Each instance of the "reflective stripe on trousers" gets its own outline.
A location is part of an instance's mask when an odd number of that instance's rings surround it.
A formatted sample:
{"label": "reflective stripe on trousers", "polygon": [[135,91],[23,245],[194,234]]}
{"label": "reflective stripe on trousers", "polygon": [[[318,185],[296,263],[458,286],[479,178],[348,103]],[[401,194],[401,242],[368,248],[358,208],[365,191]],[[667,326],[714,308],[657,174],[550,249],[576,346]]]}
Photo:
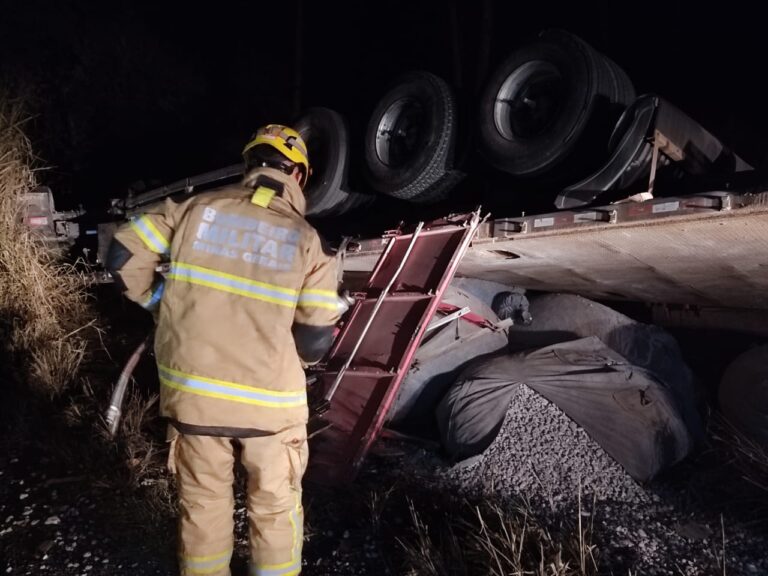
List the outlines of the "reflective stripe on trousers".
{"label": "reflective stripe on trousers", "polygon": [[296,494],[296,503],[289,516],[289,520],[292,527],[292,557],[291,561],[281,564],[251,564],[251,576],[293,576],[300,573],[301,569],[301,555],[303,532],[303,514],[301,511],[300,496]]}
{"label": "reflective stripe on trousers", "polygon": [[226,569],[230,564],[232,553],[232,548],[221,553],[205,556],[181,556],[182,571],[191,574],[209,574]]}
{"label": "reflective stripe on trousers", "polygon": [[181,435],[175,434],[169,461],[169,468],[176,471],[179,502],[179,563],[181,576],[230,576],[229,564],[234,543],[234,496],[233,489],[235,460],[231,440],[226,438]]}
{"label": "reflective stripe on trousers", "polygon": [[240,443],[240,459],[248,474],[247,503],[251,557],[251,574],[257,576],[293,576],[300,573],[303,538],[303,511],[301,503],[301,481],[308,457],[306,437],[306,426],[302,425],[266,437],[235,439],[175,434],[175,446],[170,459],[177,474],[180,511],[180,563],[182,575],[212,574],[216,576],[229,576],[230,549],[234,541],[234,500],[233,493],[235,453],[233,442]]}

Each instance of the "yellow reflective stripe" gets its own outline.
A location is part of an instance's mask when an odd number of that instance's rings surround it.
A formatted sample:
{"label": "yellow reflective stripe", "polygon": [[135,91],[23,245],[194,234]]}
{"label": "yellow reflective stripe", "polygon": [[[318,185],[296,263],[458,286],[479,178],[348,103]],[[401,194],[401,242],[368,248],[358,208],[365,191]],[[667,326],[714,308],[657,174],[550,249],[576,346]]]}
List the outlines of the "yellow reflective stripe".
{"label": "yellow reflective stripe", "polygon": [[295,566],[292,565],[287,568],[279,569],[269,569],[256,566],[252,567],[251,572],[251,576],[295,576],[301,573],[301,565]]}
{"label": "yellow reflective stripe", "polygon": [[305,390],[289,391],[277,391],[259,388],[253,386],[235,383],[230,381],[201,376],[173,369],[161,364],[157,364],[164,372],[184,378],[190,378],[245,391],[255,391],[276,396],[280,396],[288,398],[298,396],[296,395],[306,396]]}
{"label": "yellow reflective stripe", "polygon": [[173,280],[194,284],[254,299],[294,308],[295,304],[286,302],[281,299],[263,295],[257,295],[249,291],[239,289],[212,281],[203,280],[198,278],[190,277],[189,275],[174,273],[170,273],[167,277]]}
{"label": "yellow reflective stripe", "polygon": [[253,566],[251,572],[253,576],[293,576],[300,573],[301,569],[301,557],[300,552],[302,527],[299,523],[301,519],[300,506],[300,493],[295,493],[295,505],[289,516],[289,520],[292,527],[292,547],[291,560],[285,563],[268,565],[264,564]]}
{"label": "yellow reflective stripe", "polygon": [[171,369],[162,365],[158,365],[160,381],[166,387],[202,396],[273,408],[292,408],[305,406],[307,401],[306,391],[275,391],[185,373]]}
{"label": "yellow reflective stripe", "polygon": [[294,508],[289,516],[289,520],[291,524],[292,528],[292,563],[296,562],[298,539],[299,539],[298,532],[298,519],[299,503],[298,496],[296,496],[296,504]]}
{"label": "yellow reflective stripe", "polygon": [[337,298],[337,292],[333,290],[313,289],[302,289],[300,294],[310,294],[324,296],[332,298]]}
{"label": "yellow reflective stripe", "polygon": [[332,290],[316,289],[302,289],[299,296],[298,303],[299,307],[311,307],[335,310],[339,309],[339,298],[337,292]]}
{"label": "yellow reflective stripe", "polygon": [[292,576],[300,573],[301,569],[301,560],[300,559],[278,565],[261,565],[253,566],[251,570],[252,576]]}
{"label": "yellow reflective stripe", "polygon": [[232,548],[227,551],[212,555],[206,556],[183,556],[182,560],[185,566],[186,572],[197,574],[208,574],[219,571],[226,567],[230,562],[232,554]]}
{"label": "yellow reflective stripe", "polygon": [[299,306],[303,308],[318,308],[331,310],[335,310],[339,309],[339,305],[336,303],[330,304],[332,303],[320,302],[311,302],[299,300]]}
{"label": "yellow reflective stripe", "polygon": [[191,562],[195,563],[206,562],[226,557],[232,554],[232,549],[227,549],[226,551],[218,553],[212,555],[202,556],[183,556],[184,562]]}
{"label": "yellow reflective stripe", "polygon": [[271,201],[275,195],[276,191],[267,187],[263,186],[259,186],[254,193],[251,199],[251,203],[264,208],[268,207]]}
{"label": "yellow reflective stripe", "polygon": [[186,564],[185,571],[189,573],[200,574],[208,574],[220,571],[226,567],[227,567],[231,559],[228,557],[217,561],[205,567],[197,567]]}
{"label": "yellow reflective stripe", "polygon": [[228,273],[211,269],[196,265],[180,262],[175,262],[174,265],[185,269],[201,271],[201,272],[212,273],[219,277],[234,280],[255,286],[262,287],[289,295],[295,296],[298,295],[298,290],[258,281]]}
{"label": "yellow reflective stripe", "polygon": [[130,226],[139,237],[146,246],[152,251],[156,253],[160,253],[157,247],[150,237],[139,227],[135,221],[131,221]]}
{"label": "yellow reflective stripe", "polygon": [[147,247],[154,252],[159,254],[163,254],[169,252],[169,242],[160,232],[151,220],[145,214],[131,220],[130,225]]}
{"label": "yellow reflective stripe", "polygon": [[299,294],[297,290],[281,286],[266,283],[204,267],[180,262],[173,262],[168,277],[174,280],[195,284],[235,294],[292,308],[296,306]]}
{"label": "yellow reflective stripe", "polygon": [[187,566],[186,571],[193,574],[209,574],[220,571],[224,568],[229,564],[229,560],[224,560],[210,567],[206,568],[195,568]]}
{"label": "yellow reflective stripe", "polygon": [[206,390],[195,390],[181,384],[169,380],[160,375],[160,381],[164,386],[181,391],[191,393],[202,396],[207,397],[238,402],[247,404],[272,408],[288,408],[301,407],[306,405],[306,399],[302,402],[284,403],[279,403],[245,398],[234,395]]}
{"label": "yellow reflective stripe", "polygon": [[146,226],[150,229],[153,234],[160,242],[162,244],[165,251],[168,251],[169,245],[168,241],[159,230],[151,219],[145,215],[140,218]]}

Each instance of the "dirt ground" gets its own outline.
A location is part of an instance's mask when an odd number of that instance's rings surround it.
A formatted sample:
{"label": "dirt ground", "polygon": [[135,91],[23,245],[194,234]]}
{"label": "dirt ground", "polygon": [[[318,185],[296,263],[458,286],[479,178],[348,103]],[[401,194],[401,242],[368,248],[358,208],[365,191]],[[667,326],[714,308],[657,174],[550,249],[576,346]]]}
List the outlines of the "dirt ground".
{"label": "dirt ground", "polygon": [[[608,521],[592,523],[591,511],[580,516],[590,529],[575,530],[580,517],[572,502],[553,515],[544,502],[516,497],[515,491],[472,490],[471,471],[455,469],[438,455],[415,445],[381,441],[353,486],[334,489],[305,485],[306,520],[303,574],[307,576],[478,575],[523,573],[488,565],[485,545],[492,540],[491,528],[525,535],[525,544],[493,541],[500,546],[519,546],[520,561],[532,575],[540,564],[563,560],[571,571],[551,572],[554,576],[648,574],[749,576],[767,574],[763,553],[768,543],[768,499],[765,488],[749,483],[727,453],[710,444],[648,489],[650,509],[644,499],[617,499],[598,503],[595,515]],[[138,486],[126,479],[124,455],[94,434],[93,420],[104,407],[122,362],[150,325],[147,317],[137,324],[137,309],[105,300],[112,313],[104,325],[111,357],[95,354],[85,372],[92,381],[91,411],[80,426],[67,426],[60,415],[61,405],[39,408],[10,393],[0,411],[0,573],[26,575],[148,576],[176,574],[174,517],[168,509],[147,506],[147,496],[158,483],[169,481],[161,468],[162,453],[154,455],[156,470],[143,476]],[[242,485],[238,486],[236,512],[237,544],[233,565],[234,576],[247,574],[246,523]],[[143,430],[162,446],[162,426],[152,423]],[[138,392],[146,398],[153,390],[148,376]],[[584,549],[595,558],[578,569]],[[151,359],[140,366],[140,374],[152,373]],[[493,521],[496,509],[500,510],[504,521]],[[120,328],[128,325],[135,327],[130,333]]]}
{"label": "dirt ground", "polygon": [[[175,547],[175,523],[172,517],[148,517],[137,500],[137,495],[115,490],[105,470],[100,478],[94,471],[75,462],[62,462],[57,455],[50,454],[48,445],[35,440],[15,441],[10,446],[6,445],[0,457],[0,568],[3,574],[67,576],[128,575],[143,576],[176,574]],[[369,494],[360,486],[351,491],[330,491],[310,487],[305,494],[307,522],[303,573],[312,576],[354,576],[364,574],[379,575],[400,573],[392,562],[384,562],[384,545],[371,520],[371,511],[365,506]],[[237,491],[236,514],[237,545],[232,574],[244,576],[247,572],[247,537],[243,485]]]}
{"label": "dirt ground", "polygon": [[[0,460],[0,549],[3,573],[25,575],[176,575],[174,522],[170,515],[146,515],[136,493],[115,490],[108,469],[98,472],[50,453],[52,445],[40,439],[6,442]],[[416,529],[414,511],[435,539],[432,550],[428,545],[422,552],[435,554],[438,565],[452,554],[438,541],[443,527],[468,521],[460,508],[472,509],[458,493],[450,494],[434,480],[436,472],[446,470],[443,460],[410,445],[383,446],[370,460],[357,483],[349,488],[329,490],[308,484],[305,491],[306,525],[303,574],[310,576],[339,576],[417,574],[435,574],[413,559],[413,551],[423,544],[424,534]],[[702,455],[698,460],[687,463],[656,487],[657,500],[653,514],[661,510],[676,538],[675,557],[661,555],[656,565],[638,572],[636,568],[643,551],[628,545],[636,534],[649,531],[647,517],[651,512],[617,502],[610,503],[622,522],[617,533],[605,525],[590,534],[599,569],[587,574],[705,574],[750,575],[765,574],[761,553],[768,539],[765,510],[744,482],[724,484],[712,455]],[[238,487],[236,509],[237,548],[233,563],[233,575],[244,576],[247,570],[246,523],[242,485]],[[529,513],[541,515],[541,523],[557,538],[576,516],[548,517],[544,506],[529,501]],[[698,555],[697,570],[683,570],[692,553]],[[449,571],[445,574],[484,574],[469,567]],[[598,515],[603,513],[607,503],[599,504]],[[724,549],[726,569],[721,568]],[[722,520],[725,536],[719,531]]]}

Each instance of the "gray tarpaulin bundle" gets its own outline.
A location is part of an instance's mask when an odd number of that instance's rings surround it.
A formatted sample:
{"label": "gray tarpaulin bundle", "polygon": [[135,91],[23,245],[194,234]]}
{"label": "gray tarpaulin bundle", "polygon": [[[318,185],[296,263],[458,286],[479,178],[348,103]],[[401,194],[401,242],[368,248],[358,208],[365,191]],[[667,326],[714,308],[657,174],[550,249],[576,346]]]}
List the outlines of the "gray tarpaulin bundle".
{"label": "gray tarpaulin bundle", "polygon": [[530,326],[516,325],[510,329],[510,350],[514,352],[533,349],[590,336],[597,336],[606,345],[632,364],[650,371],[671,390],[676,397],[686,423],[697,438],[703,438],[703,429],[695,406],[701,401],[694,377],[683,358],[675,338],[661,327],[639,322],[609,307],[577,295],[561,294],[545,294],[530,299],[530,311],[534,321]]}
{"label": "gray tarpaulin bundle", "polygon": [[[495,330],[478,326],[460,319],[429,333],[417,352],[413,365],[401,386],[388,418],[395,425],[414,428],[414,423],[433,425],[432,415],[436,404],[453,383],[463,367],[478,357],[505,349],[507,345],[507,330]],[[493,323],[499,322],[497,316],[481,299],[465,290],[451,284],[441,300],[460,308],[467,307],[474,313]],[[464,283],[474,288],[477,283]]]}
{"label": "gray tarpaulin bundle", "polygon": [[594,336],[565,342],[526,352],[498,355],[471,365],[462,374],[438,406],[437,417],[445,450],[455,459],[461,459],[481,453],[492,443],[502,424],[515,386],[527,385],[553,403],[578,424],[637,480],[646,481],[687,455],[694,445],[697,431],[693,431],[682,416],[675,393],[650,371],[633,364]]}

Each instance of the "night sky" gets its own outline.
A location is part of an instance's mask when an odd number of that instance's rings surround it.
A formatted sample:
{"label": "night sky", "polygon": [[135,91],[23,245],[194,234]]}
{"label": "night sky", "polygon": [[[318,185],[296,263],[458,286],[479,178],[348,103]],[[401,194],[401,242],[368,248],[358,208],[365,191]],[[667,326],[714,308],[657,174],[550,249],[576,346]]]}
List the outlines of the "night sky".
{"label": "night sky", "polygon": [[[312,105],[328,106],[346,114],[358,139],[377,98],[397,76],[411,69],[425,69],[442,76],[456,87],[466,129],[476,115],[479,87],[498,62],[545,27],[560,27],[572,31],[620,64],[634,81],[638,93],[656,92],[672,101],[754,164],[762,164],[768,155],[768,106],[765,95],[765,25],[756,8],[741,8],[731,1],[712,9],[697,3],[653,2],[464,2],[410,1],[338,3],[291,0],[268,2],[222,0],[202,3],[131,0],[88,2],[76,0],[0,0],[0,84],[15,94],[24,94],[34,119],[29,128],[37,151],[51,168],[44,179],[52,185],[61,208],[82,202],[92,208],[124,193],[133,183],[159,184],[236,162],[243,144],[257,126],[266,122],[290,123],[298,109]],[[484,8],[491,32],[487,58],[481,52]],[[301,66],[297,69],[296,46],[301,52]]]}

